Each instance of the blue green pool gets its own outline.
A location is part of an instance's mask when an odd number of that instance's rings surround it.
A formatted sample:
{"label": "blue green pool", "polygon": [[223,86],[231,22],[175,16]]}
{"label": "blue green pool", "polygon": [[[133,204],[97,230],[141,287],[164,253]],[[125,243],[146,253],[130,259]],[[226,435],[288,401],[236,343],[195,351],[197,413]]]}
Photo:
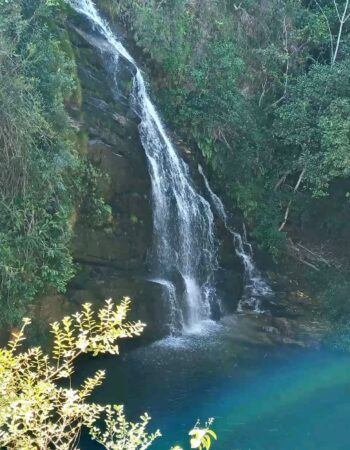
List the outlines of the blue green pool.
{"label": "blue green pool", "polygon": [[[96,395],[99,401],[124,403],[128,414],[132,419],[146,410],[152,417],[153,428],[159,427],[164,435],[154,445],[154,450],[167,449],[175,443],[186,446],[188,431],[198,419],[215,418],[214,428],[220,438],[214,448],[229,450],[350,450],[350,359],[348,355],[316,349],[304,349],[295,345],[273,345],[263,334],[255,330],[256,325],[242,324],[242,318],[234,316],[219,324],[210,323],[201,333],[175,338],[170,338],[126,353],[117,360],[107,359],[89,364],[89,371],[102,365],[107,366],[108,380]],[[81,448],[99,448],[94,446]]]}

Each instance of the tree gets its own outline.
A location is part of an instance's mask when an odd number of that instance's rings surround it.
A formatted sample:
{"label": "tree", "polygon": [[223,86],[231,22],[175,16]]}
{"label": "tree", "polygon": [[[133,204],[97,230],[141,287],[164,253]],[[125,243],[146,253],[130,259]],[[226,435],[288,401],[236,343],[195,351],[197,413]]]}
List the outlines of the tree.
{"label": "tree", "polygon": [[[317,0],[315,2],[326,22],[329,34],[331,55],[331,64],[333,65],[337,59],[340,46],[341,40],[343,36],[344,26],[350,17],[350,9],[349,11],[350,4],[349,0],[345,0],[340,7],[337,0],[333,0],[333,10],[331,10],[329,6],[325,7]],[[331,17],[329,17],[329,11],[332,11],[332,16],[336,15],[337,21],[337,28],[334,37],[331,24],[333,21]]]}
{"label": "tree", "polygon": [[[299,78],[297,82],[290,91],[289,100],[277,110],[275,125],[276,136],[281,139],[281,145],[278,157],[282,159],[286,172],[298,178],[302,174],[303,185],[316,197],[328,195],[330,183],[338,178],[347,178],[350,174],[350,129],[349,125],[350,109],[349,97],[350,93],[349,60],[345,60],[333,65],[314,65],[309,73]],[[298,188],[301,182],[297,182]]]}
{"label": "tree", "polygon": [[333,0],[334,5],[337,15],[339,22],[339,26],[337,38],[336,42],[336,46],[334,52],[332,60],[333,65],[336,61],[337,57],[340,43],[342,36],[344,24],[347,22],[350,17],[349,6],[349,0],[346,0],[346,1],[343,7],[343,11],[342,14],[339,10],[338,5],[336,0]]}

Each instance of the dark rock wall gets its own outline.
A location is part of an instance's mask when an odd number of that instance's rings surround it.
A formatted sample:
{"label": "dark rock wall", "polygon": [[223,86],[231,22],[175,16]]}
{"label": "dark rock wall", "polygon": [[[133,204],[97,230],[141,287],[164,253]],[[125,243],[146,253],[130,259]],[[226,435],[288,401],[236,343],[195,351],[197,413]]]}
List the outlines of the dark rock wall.
{"label": "dark rock wall", "polygon": [[103,187],[105,200],[112,208],[113,217],[110,226],[94,230],[81,220],[77,220],[74,243],[74,255],[79,261],[111,265],[119,269],[143,270],[152,231],[152,214],[150,204],[150,184],[144,152],[138,137],[138,122],[129,105],[132,75],[123,65],[122,60],[119,64],[120,92],[114,94],[109,82],[111,77],[100,52],[94,48],[76,31],[72,30],[72,39],[75,47],[78,70],[82,93],[82,121],[81,126],[87,134],[87,157],[106,175]]}

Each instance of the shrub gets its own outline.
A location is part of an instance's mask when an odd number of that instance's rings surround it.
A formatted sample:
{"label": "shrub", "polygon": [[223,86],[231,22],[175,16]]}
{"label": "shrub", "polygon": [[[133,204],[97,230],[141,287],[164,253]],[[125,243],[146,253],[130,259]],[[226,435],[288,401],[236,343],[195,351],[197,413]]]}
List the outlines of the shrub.
{"label": "shrub", "polygon": [[[7,347],[0,349],[0,447],[20,450],[52,448],[62,450],[70,450],[77,449],[79,437],[83,427],[89,431],[91,438],[109,450],[131,450],[146,449],[160,434],[159,430],[151,434],[146,429],[151,418],[145,413],[138,423],[128,422],[122,405],[103,405],[87,401],[95,388],[100,385],[105,377],[105,371],[99,370],[92,377],[86,378],[78,388],[71,388],[71,378],[74,373],[74,364],[80,355],[89,354],[96,356],[103,354],[119,355],[119,340],[140,335],[145,325],[139,321],[127,323],[126,319],[131,301],[125,297],[120,304],[116,305],[110,300],[106,301],[105,306],[95,314],[90,304],[83,304],[82,311],[52,324],[53,345],[50,354],[45,354],[40,347],[23,349],[26,328],[30,323],[30,319],[24,319],[22,329],[13,336]],[[209,449],[212,436],[216,439],[216,435],[210,428],[213,420],[209,420],[203,429],[197,423],[191,433],[191,448]]]}

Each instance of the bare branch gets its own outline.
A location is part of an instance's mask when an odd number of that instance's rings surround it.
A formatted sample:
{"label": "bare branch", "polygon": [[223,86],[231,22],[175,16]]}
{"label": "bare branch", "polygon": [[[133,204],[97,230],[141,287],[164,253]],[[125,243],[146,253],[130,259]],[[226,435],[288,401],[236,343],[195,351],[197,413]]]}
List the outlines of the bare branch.
{"label": "bare branch", "polygon": [[344,25],[350,16],[350,14],[347,14],[349,5],[349,0],[346,0],[346,2],[342,16],[340,17],[336,1],[334,0],[333,0],[336,8],[338,17],[340,22],[338,33],[337,42],[332,61],[333,65],[336,61],[337,56],[340,44],[343,28]]}
{"label": "bare branch", "polygon": [[264,83],[262,85],[262,90],[261,94],[259,98],[258,106],[261,107],[262,101],[264,96],[266,92],[267,77],[266,79],[265,77]]}
{"label": "bare branch", "polygon": [[286,21],[286,15],[283,20],[283,33],[284,37],[283,40],[284,45],[284,49],[286,53],[287,62],[286,63],[286,68],[284,76],[285,77],[284,88],[284,96],[285,96],[287,92],[289,73],[289,58],[288,39],[288,31]]}
{"label": "bare branch", "polygon": [[298,190],[302,180],[303,180],[303,178],[305,174],[306,169],[304,168],[301,173],[298,180],[296,186],[295,184],[294,193]]}
{"label": "bare branch", "polygon": [[341,20],[337,4],[336,0],[333,0],[333,1],[336,11],[339,21],[341,21]]}
{"label": "bare branch", "polygon": [[272,103],[271,107],[277,106],[279,103],[285,99],[285,95],[282,95],[278,100],[273,103]]}
{"label": "bare branch", "polygon": [[[284,219],[278,230],[278,231],[282,231],[284,228],[287,222],[289,216],[291,204],[292,204],[292,199],[290,199],[287,206],[284,216]],[[295,194],[299,188],[305,174],[306,169],[304,168],[300,174],[300,175],[296,184],[293,190],[293,194]]]}

